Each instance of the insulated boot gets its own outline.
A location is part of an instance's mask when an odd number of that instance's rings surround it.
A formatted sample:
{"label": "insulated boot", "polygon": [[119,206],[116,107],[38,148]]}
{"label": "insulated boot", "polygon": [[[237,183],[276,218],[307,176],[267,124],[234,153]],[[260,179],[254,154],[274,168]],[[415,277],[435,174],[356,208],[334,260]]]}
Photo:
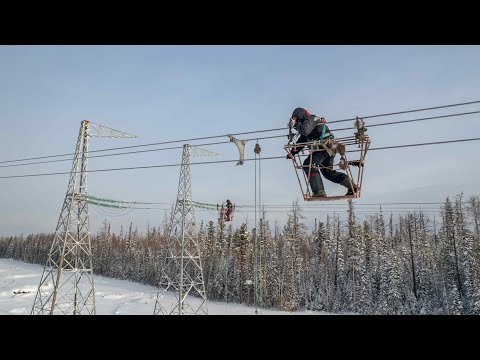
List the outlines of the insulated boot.
{"label": "insulated boot", "polygon": [[321,190],[317,192],[313,192],[312,197],[316,198],[321,197],[327,197],[327,195],[325,191],[323,190]]}
{"label": "insulated boot", "polygon": [[339,183],[348,189],[347,193],[345,194],[346,196],[353,195],[358,191],[358,188],[356,184],[352,182],[353,186],[353,190],[350,184],[350,181],[348,177],[346,177],[346,178],[342,180],[343,181]]}

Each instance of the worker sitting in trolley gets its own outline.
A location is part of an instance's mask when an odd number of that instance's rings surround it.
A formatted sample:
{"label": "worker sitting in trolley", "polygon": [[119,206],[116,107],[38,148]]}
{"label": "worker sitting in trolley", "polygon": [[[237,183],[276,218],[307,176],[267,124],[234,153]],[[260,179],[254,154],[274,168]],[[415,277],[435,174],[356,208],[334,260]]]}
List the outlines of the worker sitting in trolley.
{"label": "worker sitting in trolley", "polygon": [[[310,160],[308,156],[303,163],[303,169],[307,176],[310,173],[309,183],[312,191],[312,197],[327,197],[321,177],[317,166],[319,166],[321,172],[325,178],[335,183],[340,184],[348,189],[347,195],[353,195],[358,190],[357,185],[353,183],[353,190],[350,184],[350,180],[347,174],[333,170],[335,154],[331,155],[324,151],[315,151],[312,155],[313,168],[309,172]],[[289,127],[294,128],[301,134],[296,143],[305,143],[319,140],[321,141],[330,138],[335,138],[326,124],[326,120],[309,113],[306,109],[298,107],[294,110],[290,119]],[[298,145],[287,155],[287,159],[291,159],[296,154],[300,152],[306,145]]]}
{"label": "worker sitting in trolley", "polygon": [[227,199],[226,204],[227,210],[225,214],[225,220],[226,222],[230,222],[233,221],[233,214],[234,206],[231,202],[231,201]]}

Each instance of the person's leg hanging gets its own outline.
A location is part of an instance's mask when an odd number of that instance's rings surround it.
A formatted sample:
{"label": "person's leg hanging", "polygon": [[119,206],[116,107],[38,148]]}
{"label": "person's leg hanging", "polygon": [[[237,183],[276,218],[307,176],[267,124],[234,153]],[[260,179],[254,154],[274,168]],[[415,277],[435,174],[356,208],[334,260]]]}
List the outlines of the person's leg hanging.
{"label": "person's leg hanging", "polygon": [[[314,151],[312,155],[312,166],[313,166],[310,178],[310,183],[314,197],[326,197],[327,195],[324,189],[324,184],[317,166],[323,161],[325,155],[325,151]],[[307,158],[309,162],[311,158]]]}
{"label": "person's leg hanging", "polygon": [[323,183],[320,174],[318,170],[314,165],[315,161],[315,154],[317,153],[313,153],[312,162],[312,167],[310,170],[310,163],[311,155],[306,158],[303,163],[303,169],[305,173],[308,178],[310,186],[311,189],[313,194],[317,194],[319,191],[323,191],[324,189]]}
{"label": "person's leg hanging", "polygon": [[347,195],[353,195],[357,190],[357,186],[352,182],[353,186],[353,190],[350,183],[349,175],[338,171],[333,170],[334,160],[335,156],[330,156],[325,159],[321,165],[321,171],[324,177],[332,182],[340,184],[348,189]]}

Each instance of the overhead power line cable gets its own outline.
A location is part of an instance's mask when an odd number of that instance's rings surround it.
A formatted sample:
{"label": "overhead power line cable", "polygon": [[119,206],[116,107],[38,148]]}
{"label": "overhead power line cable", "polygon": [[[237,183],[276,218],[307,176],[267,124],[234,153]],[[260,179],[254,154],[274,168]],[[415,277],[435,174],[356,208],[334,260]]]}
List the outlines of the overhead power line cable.
{"label": "overhead power line cable", "polygon": [[[431,117],[420,118],[404,120],[390,122],[374,124],[369,124],[365,127],[367,128],[392,125],[407,123],[417,122],[437,119],[461,116],[476,114],[480,113],[480,111],[471,111],[473,112],[468,112],[451,114]],[[333,129],[330,130],[334,131],[339,131],[355,129],[357,127],[353,126],[352,127]]]}
{"label": "overhead power line cable", "polygon": [[[470,112],[453,114],[431,117],[417,119],[413,119],[377,124],[368,125],[367,128],[379,126],[383,126],[414,122],[437,119],[457,116],[461,116],[480,113],[480,111]],[[177,149],[182,149],[184,146],[175,146],[166,148],[154,149],[140,150],[108,154],[89,156],[89,159],[95,158],[115,156],[134,154],[140,153],[153,152]],[[72,157],[67,159],[61,159],[32,162],[18,164],[0,165],[0,168],[2,168],[35,165],[49,163],[73,161]],[[247,139],[247,141],[258,139],[257,140],[263,139],[284,138],[289,135],[280,135]],[[230,141],[224,141],[220,142],[214,142],[201,144],[197,144],[194,146],[207,146],[232,143]],[[357,129],[354,127],[349,127],[347,128],[331,129],[331,131],[339,131]]]}
{"label": "overhead power line cable", "polygon": [[[399,148],[422,146],[434,145],[452,143],[475,141],[480,140],[480,138],[472,138],[468,139],[461,139],[423,143],[399,145],[382,147],[374,148],[370,148],[369,151],[390,149]],[[180,164],[167,164],[143,166],[117,168],[101,169],[82,171],[86,173],[117,171],[154,168],[171,167],[181,166],[183,164],[179,163]],[[28,174],[20,175],[0,176],[0,179],[15,178],[31,177],[72,174],[80,172],[53,172],[55,173],[50,173]],[[238,162],[238,158],[233,160],[223,160],[199,162],[190,163],[190,165],[197,165],[221,163]],[[277,156],[275,157],[266,157],[262,160],[285,159],[285,156]],[[252,161],[256,160],[251,158],[249,159],[244,159],[244,161]],[[347,151],[350,152],[355,152],[360,150]]]}
{"label": "overhead power line cable", "polygon": [[[94,150],[89,151],[89,153],[134,148],[158,145],[168,144],[180,142],[186,142],[218,138],[225,137],[229,135],[235,136],[240,135],[252,134],[276,131],[283,131],[287,130],[286,126],[285,127],[277,128],[260,130],[236,133],[219,135],[201,137],[160,142],[119,147]],[[364,116],[358,116],[364,119],[388,116],[431,110],[475,104],[480,103],[480,100],[476,101],[452,104],[423,108],[387,113]],[[71,156],[75,153],[68,153],[64,154],[61,154],[27,158],[10,160],[0,161],[0,163],[7,163],[23,161],[45,159],[55,157]],[[357,118],[348,118],[339,120],[329,121],[329,124],[354,120]]]}

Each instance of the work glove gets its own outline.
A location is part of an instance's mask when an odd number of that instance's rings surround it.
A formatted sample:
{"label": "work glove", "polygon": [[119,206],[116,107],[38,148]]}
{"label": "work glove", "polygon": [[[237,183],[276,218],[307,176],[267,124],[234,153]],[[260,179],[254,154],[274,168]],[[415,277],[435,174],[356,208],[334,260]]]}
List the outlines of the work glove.
{"label": "work glove", "polygon": [[288,121],[287,127],[291,128],[295,128],[294,127],[296,123],[296,121],[291,118],[290,117],[289,123]]}
{"label": "work glove", "polygon": [[319,117],[315,116],[314,121],[316,124],[320,124],[321,123],[326,124],[326,119],[322,117]]}
{"label": "work glove", "polygon": [[298,152],[294,150],[291,150],[287,155],[286,159],[293,159],[294,157]]}

